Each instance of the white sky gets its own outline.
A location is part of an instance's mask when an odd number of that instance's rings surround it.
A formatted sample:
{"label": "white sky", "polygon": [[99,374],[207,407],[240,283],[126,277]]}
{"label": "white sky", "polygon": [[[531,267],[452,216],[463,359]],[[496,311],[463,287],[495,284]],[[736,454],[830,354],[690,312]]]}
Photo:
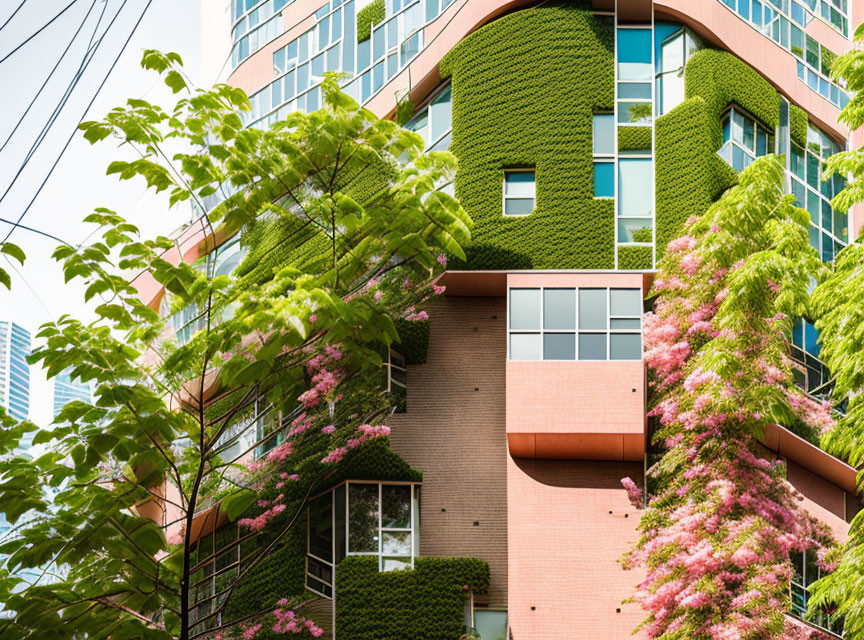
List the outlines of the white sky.
{"label": "white sky", "polygon": [[[80,221],[97,206],[110,207],[138,226],[145,237],[172,231],[189,219],[188,207],[167,208],[167,196],[145,194],[143,179],[121,182],[104,174],[110,161],[126,156],[109,139],[93,147],[77,134],[22,223],[43,230],[76,245],[93,229]],[[6,189],[78,67],[98,14],[107,2],[103,27],[125,0],[76,0],[73,6],[45,30],[0,65],[0,142],[1,146],[80,25],[92,2],[96,2],[91,16],[44,91],[7,146],[0,153],[0,196]],[[128,97],[143,98],[169,108],[175,99],[153,73],[143,71],[139,65],[142,50],[149,48],[178,52],[183,58],[187,74],[197,82],[200,67],[199,0],[154,0],[84,120],[100,119],[113,107],[123,104]],[[15,321],[35,334],[41,324],[67,313],[86,321],[92,317],[83,301],[83,288],[64,283],[61,268],[49,258],[57,242],[17,228],[9,240],[22,247],[28,255],[20,277],[12,272],[12,291],[0,287],[0,319]],[[126,0],[124,8],[46,139],[0,205],[0,218],[16,220],[37,190],[148,0]],[[0,59],[9,53],[72,0],[29,0],[0,34]],[[51,422],[52,388],[39,369],[31,367],[30,419],[43,426]],[[0,24],[6,21],[20,0],[0,0]],[[10,227],[0,221],[1,241]],[[2,267],[11,272],[5,259]]]}

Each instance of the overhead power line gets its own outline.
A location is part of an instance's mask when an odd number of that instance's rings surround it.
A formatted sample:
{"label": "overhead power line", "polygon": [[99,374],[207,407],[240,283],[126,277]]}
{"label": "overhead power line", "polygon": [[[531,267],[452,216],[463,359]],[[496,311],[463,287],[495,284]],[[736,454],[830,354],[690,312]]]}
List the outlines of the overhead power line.
{"label": "overhead power line", "polygon": [[16,8],[12,13],[0,27],[0,31],[8,25],[9,23],[15,16],[18,12],[25,4],[26,0],[22,0]]}
{"label": "overhead power line", "polygon": [[50,20],[35,32],[2,58],[0,58],[0,63],[5,61],[33,39],[60,17],[77,2],[77,0],[73,0]]}
{"label": "overhead power line", "polygon": [[96,32],[104,14],[105,5],[88,44],[88,48],[73,78],[67,86],[60,101],[54,109],[32,145],[4,191],[0,196],[0,204],[4,200],[50,131],[90,63],[115,22],[124,8],[128,0],[124,0],[121,6],[116,12],[97,42],[95,46],[91,46]]}
{"label": "overhead power line", "polygon": [[80,24],[64,50],[33,98],[5,140],[0,147],[0,153],[5,148],[36,102],[57,69],[71,48],[88,19],[95,5],[97,0],[93,0],[88,10]]}
{"label": "overhead power line", "polygon": [[[74,137],[79,125],[83,120],[128,45],[152,3],[152,0],[148,0],[120,50],[117,54],[109,69],[102,79],[100,83],[82,114],[48,172],[40,184],[38,189],[16,221],[16,225],[20,224],[42,190]],[[17,227],[12,227],[5,237],[3,242],[7,241]]]}

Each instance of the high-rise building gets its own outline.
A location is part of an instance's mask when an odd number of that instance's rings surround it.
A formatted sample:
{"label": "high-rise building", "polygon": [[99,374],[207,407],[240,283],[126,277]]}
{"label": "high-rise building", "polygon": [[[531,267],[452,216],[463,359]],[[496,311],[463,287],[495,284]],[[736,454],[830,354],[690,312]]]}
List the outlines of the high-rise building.
{"label": "high-rise building", "polygon": [[[864,18],[861,0],[574,0],[551,2],[508,0],[232,0],[229,12],[223,3],[202,2],[203,67],[215,70],[228,58],[228,82],[245,90],[252,100],[245,126],[262,127],[321,105],[320,81],[326,71],[343,72],[346,92],[381,117],[391,116],[406,95],[416,108],[408,126],[424,138],[427,150],[450,149],[459,161],[454,191],[475,224],[466,262],[445,275],[446,295],[432,308],[428,345],[420,357],[390,360],[391,380],[407,393],[407,410],[390,417],[392,451],[423,475],[398,482],[346,481],[314,500],[294,565],[279,564],[280,583],[294,585],[279,597],[311,598],[308,610],[336,638],[380,637],[355,625],[373,610],[381,637],[408,639],[406,621],[429,637],[456,639],[463,624],[488,640],[629,638],[644,614],[629,598],[641,576],[623,571],[618,561],[636,538],[639,513],[628,501],[621,477],[643,478],[649,434],[641,327],[643,300],[659,258],[690,216],[702,214],[755,158],[773,152],[785,157],[787,189],[811,215],[810,241],[826,262],[859,234],[864,214],[859,206],[846,214],[830,206],[844,179],[819,180],[825,158],[863,140],[837,119],[850,96],[829,74],[834,59],[852,48],[851,32]],[[765,434],[764,445],[787,464],[788,480],[803,496],[803,505],[843,539],[860,505],[853,468],[781,426]],[[431,595],[436,575],[426,558],[476,558],[489,565],[489,587],[470,594],[464,610],[434,610],[375,590],[383,586]],[[792,337],[799,384],[817,396],[828,381],[811,321],[801,318]],[[839,635],[843,628],[822,618],[805,620],[807,586],[819,575],[814,563],[801,556],[793,580],[788,614],[808,626]],[[374,555],[378,571],[412,567],[387,583],[339,570],[346,557]],[[197,584],[196,606],[206,613],[220,592],[218,566]],[[378,505],[387,501],[411,516],[388,528]],[[354,504],[376,514],[371,529],[354,532]],[[228,526],[205,540],[216,548],[237,542],[237,530]],[[183,256],[202,236],[192,229],[179,239]],[[151,282],[148,299],[156,307],[159,297]],[[242,544],[230,550],[242,562]]]}
{"label": "high-rise building", "polygon": [[67,403],[74,400],[80,400],[88,402],[91,400],[91,388],[89,383],[85,383],[78,381],[72,379],[68,370],[59,374],[54,378],[53,387],[53,415],[55,418]]}
{"label": "high-rise building", "polygon": [[16,323],[5,321],[0,321],[0,405],[13,417],[20,420],[29,419],[30,374],[29,365],[25,359],[30,355],[31,343],[31,337],[28,331]]}

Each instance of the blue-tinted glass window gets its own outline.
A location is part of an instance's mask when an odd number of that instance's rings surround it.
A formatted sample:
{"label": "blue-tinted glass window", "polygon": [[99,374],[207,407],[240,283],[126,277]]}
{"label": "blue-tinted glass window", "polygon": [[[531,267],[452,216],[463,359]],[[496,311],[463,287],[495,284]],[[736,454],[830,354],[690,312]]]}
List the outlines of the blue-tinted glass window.
{"label": "blue-tinted glass window", "polygon": [[618,80],[634,81],[653,81],[651,65],[652,55],[652,34],[650,29],[618,29],[617,37]]}
{"label": "blue-tinted glass window", "polygon": [[594,162],[594,197],[614,197],[614,162]]}

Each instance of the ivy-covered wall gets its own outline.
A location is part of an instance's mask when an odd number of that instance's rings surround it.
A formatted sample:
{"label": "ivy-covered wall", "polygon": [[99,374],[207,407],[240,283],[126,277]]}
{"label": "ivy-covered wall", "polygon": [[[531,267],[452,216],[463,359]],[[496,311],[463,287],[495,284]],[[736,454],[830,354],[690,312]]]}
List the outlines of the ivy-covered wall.
{"label": "ivy-covered wall", "polygon": [[[451,150],[459,160],[455,193],[475,223],[472,246],[467,249],[469,269],[514,269],[547,268],[601,269],[614,267],[614,202],[593,199],[592,113],[613,110],[613,51],[614,23],[610,17],[592,15],[590,0],[565,3],[552,3],[511,13],[478,29],[453,48],[438,65],[443,78],[452,77],[453,102]],[[531,166],[536,168],[537,199],[535,211],[526,217],[504,217],[502,213],[503,168]],[[454,269],[466,266],[453,262]]]}
{"label": "ivy-covered wall", "polygon": [[469,592],[485,593],[489,585],[489,567],[484,561],[470,558],[416,558],[414,570],[379,572],[377,558],[372,557],[352,556],[345,559],[337,568],[336,628],[338,638],[346,640],[458,640],[464,631],[464,608]]}
{"label": "ivy-covered wall", "polygon": [[384,20],[386,16],[386,8],[384,0],[373,0],[358,12],[356,17],[357,27],[357,43],[368,40],[371,36],[371,28]]}
{"label": "ivy-covered wall", "polygon": [[[677,236],[688,217],[702,214],[721,193],[736,182],[737,174],[716,153],[722,144],[721,116],[730,104],[736,104],[748,111],[770,129],[775,130],[779,121],[779,94],[765,79],[740,59],[725,51],[707,49],[695,53],[688,62],[685,72],[685,101],[656,120],[655,197],[658,258],[672,238]],[[801,127],[796,119],[803,111],[793,109],[792,128]],[[803,126],[806,134],[806,113]]]}

